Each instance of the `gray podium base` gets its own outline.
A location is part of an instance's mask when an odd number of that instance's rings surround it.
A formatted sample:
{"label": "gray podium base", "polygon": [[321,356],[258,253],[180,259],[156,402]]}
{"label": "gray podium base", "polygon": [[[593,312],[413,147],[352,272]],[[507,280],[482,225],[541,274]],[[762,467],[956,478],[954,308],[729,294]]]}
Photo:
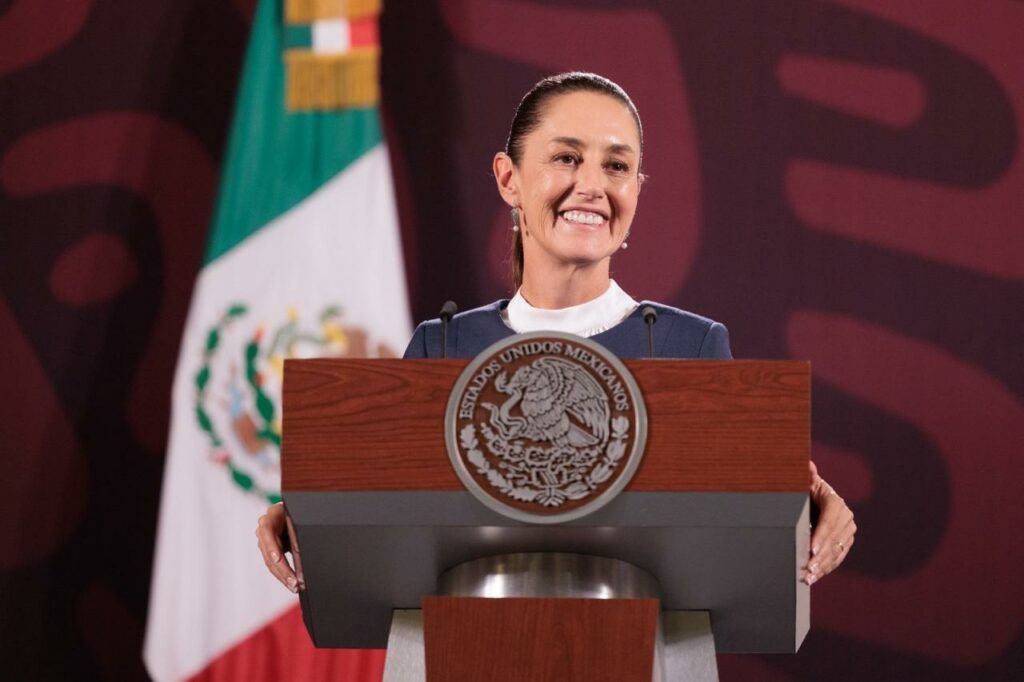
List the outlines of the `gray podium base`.
{"label": "gray podium base", "polygon": [[425,682],[426,674],[422,611],[410,609],[404,610],[395,609],[393,615],[387,645],[383,682]]}
{"label": "gray podium base", "polygon": [[658,682],[671,682],[682,680],[700,682],[719,682],[715,647],[708,611],[667,611],[662,613],[661,624],[661,639],[658,643],[653,681]]}
{"label": "gray podium base", "polygon": [[[719,682],[709,615],[707,611],[667,611],[662,614],[660,640],[657,644],[653,682],[673,682],[679,680],[698,682]],[[418,610],[394,610],[387,648],[383,682],[426,682],[426,675],[422,612]]]}

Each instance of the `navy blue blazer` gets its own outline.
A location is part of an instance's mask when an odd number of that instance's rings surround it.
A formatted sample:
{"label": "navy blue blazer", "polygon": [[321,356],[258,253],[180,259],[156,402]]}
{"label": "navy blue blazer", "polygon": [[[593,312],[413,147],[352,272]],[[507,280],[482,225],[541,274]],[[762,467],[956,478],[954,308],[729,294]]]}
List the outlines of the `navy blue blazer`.
{"label": "navy blue blazer", "polygon": [[[649,356],[647,328],[641,312],[648,304],[658,311],[657,321],[653,328],[655,357],[662,358],[731,359],[728,332],[724,325],[704,317],[676,308],[644,300],[632,314],[615,326],[590,338],[603,346],[620,358],[645,358]],[[448,328],[448,358],[473,358],[490,345],[516,333],[503,322],[501,311],[509,304],[507,299],[453,316]],[[440,319],[424,321],[417,327],[404,355],[405,358],[442,358]]]}

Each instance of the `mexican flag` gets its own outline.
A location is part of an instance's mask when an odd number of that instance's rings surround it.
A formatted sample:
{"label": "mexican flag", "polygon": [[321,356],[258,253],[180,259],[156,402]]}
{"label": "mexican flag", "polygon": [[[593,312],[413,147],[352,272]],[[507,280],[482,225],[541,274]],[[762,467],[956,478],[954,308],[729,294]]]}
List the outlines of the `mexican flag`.
{"label": "mexican flag", "polygon": [[279,498],[282,370],[285,358],[318,356],[387,357],[400,355],[410,334],[410,321],[389,165],[378,113],[378,1],[260,0],[254,19],[204,266],[197,281],[178,361],[144,655],[149,671],[155,680],[377,680],[383,668],[382,651],[314,650],[302,625],[297,598],[273,579],[262,563],[253,533],[258,515]]}

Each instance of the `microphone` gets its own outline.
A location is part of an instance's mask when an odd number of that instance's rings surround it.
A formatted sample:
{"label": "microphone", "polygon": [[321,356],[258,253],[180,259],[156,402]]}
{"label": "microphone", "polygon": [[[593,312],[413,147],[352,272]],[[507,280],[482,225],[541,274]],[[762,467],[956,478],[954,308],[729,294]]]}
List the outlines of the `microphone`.
{"label": "microphone", "polygon": [[648,305],[644,307],[641,313],[647,327],[649,346],[649,356],[652,360],[655,356],[654,349],[653,326],[657,321],[658,314],[654,307]]}
{"label": "microphone", "polygon": [[439,313],[439,317],[441,322],[442,352],[442,358],[447,359],[447,337],[448,323],[458,310],[457,306],[454,301],[448,300],[442,306]]}

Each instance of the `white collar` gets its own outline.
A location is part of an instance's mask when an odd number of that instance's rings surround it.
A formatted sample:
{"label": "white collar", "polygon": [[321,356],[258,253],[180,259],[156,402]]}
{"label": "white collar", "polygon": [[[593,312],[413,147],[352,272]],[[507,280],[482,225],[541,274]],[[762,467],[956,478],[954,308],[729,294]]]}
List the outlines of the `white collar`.
{"label": "white collar", "polygon": [[517,333],[523,333],[537,331],[555,331],[569,333],[585,337],[593,336],[614,326],[630,315],[638,307],[638,302],[621,289],[614,280],[610,280],[609,288],[595,299],[578,305],[560,309],[545,309],[537,308],[528,303],[518,290],[504,311],[505,322]]}

